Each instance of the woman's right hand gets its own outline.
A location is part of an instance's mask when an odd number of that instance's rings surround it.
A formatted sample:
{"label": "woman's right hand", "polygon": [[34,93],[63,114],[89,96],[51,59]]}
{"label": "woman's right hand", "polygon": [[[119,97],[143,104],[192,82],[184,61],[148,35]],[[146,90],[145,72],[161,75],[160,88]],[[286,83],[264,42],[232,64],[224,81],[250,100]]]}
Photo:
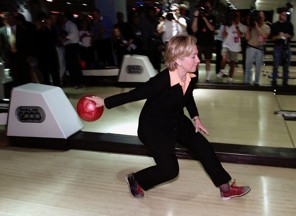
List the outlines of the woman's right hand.
{"label": "woman's right hand", "polygon": [[90,96],[92,97],[88,97],[86,98],[96,103],[96,107],[100,107],[105,106],[104,101],[104,99],[100,97],[96,96]]}

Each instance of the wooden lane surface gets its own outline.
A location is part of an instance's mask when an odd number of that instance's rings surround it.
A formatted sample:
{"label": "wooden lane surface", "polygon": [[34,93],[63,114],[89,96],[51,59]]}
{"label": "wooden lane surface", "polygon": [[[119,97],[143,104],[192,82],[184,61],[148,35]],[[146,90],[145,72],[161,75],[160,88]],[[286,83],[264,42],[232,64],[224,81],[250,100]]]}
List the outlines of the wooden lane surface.
{"label": "wooden lane surface", "polygon": [[245,216],[256,215],[281,216],[294,216],[296,212],[295,201],[296,190],[295,186],[296,170],[292,169],[232,164],[222,164],[229,171],[239,184],[248,184],[252,187],[252,191],[244,197],[224,201],[220,198],[218,190],[212,184],[198,163],[192,160],[179,160],[180,166],[180,174],[178,179],[169,184],[165,184],[146,192],[144,199],[135,199],[130,195],[124,179],[126,174],[143,168],[152,165],[154,161],[149,157],[125,155],[73,150],[67,151],[55,151],[15,148],[9,147],[0,150],[0,215],[35,216],[46,215],[73,216],[119,216],[123,215],[160,216],[166,215],[171,216],[196,215],[209,216],[226,215],[230,216],[239,215]]}

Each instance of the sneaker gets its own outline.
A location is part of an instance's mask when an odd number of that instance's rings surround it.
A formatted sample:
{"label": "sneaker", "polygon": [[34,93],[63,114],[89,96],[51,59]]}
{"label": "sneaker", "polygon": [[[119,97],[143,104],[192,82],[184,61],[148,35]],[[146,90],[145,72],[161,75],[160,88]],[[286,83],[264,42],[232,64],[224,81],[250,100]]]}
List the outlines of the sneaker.
{"label": "sneaker", "polygon": [[131,193],[134,197],[139,198],[143,198],[144,196],[144,192],[143,190],[137,182],[134,177],[134,174],[132,173],[126,176],[126,182],[128,183],[130,190]]}
{"label": "sneaker", "polygon": [[231,84],[233,83],[233,78],[229,77],[228,79],[228,83]]}
{"label": "sneaker", "polygon": [[288,87],[288,85],[287,81],[283,81],[282,86],[287,87]]}
{"label": "sneaker", "polygon": [[221,196],[223,200],[228,200],[235,197],[240,197],[246,195],[249,191],[250,193],[251,188],[248,186],[236,186],[235,180],[230,186],[230,189],[226,192],[222,192],[221,190]]}
{"label": "sneaker", "polygon": [[220,71],[217,75],[218,78],[222,78],[224,76],[224,72],[222,71]]}
{"label": "sneaker", "polygon": [[220,71],[217,75],[218,78],[223,78],[228,77],[228,76],[225,71],[226,70],[220,70]]}
{"label": "sneaker", "polygon": [[274,82],[274,79],[271,83],[272,87],[277,87],[277,81],[275,80]]}

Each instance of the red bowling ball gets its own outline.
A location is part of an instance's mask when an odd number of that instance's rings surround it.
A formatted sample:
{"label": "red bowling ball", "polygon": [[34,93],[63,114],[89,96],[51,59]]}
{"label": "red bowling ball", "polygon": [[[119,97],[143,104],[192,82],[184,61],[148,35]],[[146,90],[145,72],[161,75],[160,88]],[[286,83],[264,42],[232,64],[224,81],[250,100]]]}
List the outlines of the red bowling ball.
{"label": "red bowling ball", "polygon": [[82,120],[90,122],[98,120],[102,115],[104,110],[104,107],[96,107],[96,103],[86,98],[88,97],[92,97],[92,95],[88,95],[86,96],[82,96],[84,97],[80,98],[77,104],[77,112],[79,116]]}

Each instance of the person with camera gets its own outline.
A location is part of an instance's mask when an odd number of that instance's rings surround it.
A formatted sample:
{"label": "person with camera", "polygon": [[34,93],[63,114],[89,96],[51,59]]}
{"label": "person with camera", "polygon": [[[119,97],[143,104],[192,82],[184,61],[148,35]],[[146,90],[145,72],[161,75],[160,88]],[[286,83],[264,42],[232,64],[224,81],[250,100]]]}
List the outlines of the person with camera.
{"label": "person with camera", "polygon": [[192,24],[192,31],[197,39],[198,45],[199,54],[199,58],[202,59],[202,55],[204,55],[204,57],[206,68],[206,82],[210,82],[211,72],[211,61],[215,43],[214,34],[215,36],[216,17],[212,14],[211,13],[212,9],[211,5],[209,1],[204,1],[194,12],[194,14]]}
{"label": "person with camera", "polygon": [[290,42],[292,38],[294,35],[294,28],[292,23],[288,21],[287,16],[287,9],[285,8],[278,8],[279,20],[272,24],[271,29],[271,39],[274,43],[273,64],[272,81],[272,85],[277,87],[278,69],[279,65],[282,64],[283,68],[283,80],[282,85],[284,86],[288,86],[289,69],[291,54],[290,46]]}
{"label": "person with camera", "polygon": [[263,63],[264,53],[264,44],[270,33],[270,27],[266,24],[265,23],[265,15],[263,11],[252,11],[250,15],[250,24],[248,27],[246,34],[247,44],[246,55],[246,59],[245,63],[246,67],[244,79],[244,84],[249,85],[252,81],[252,68],[254,61],[255,63],[255,78],[254,85],[259,87],[260,75]]}
{"label": "person with camera", "polygon": [[171,38],[179,34],[187,34],[187,23],[184,17],[183,18],[180,14],[179,4],[172,4],[169,9],[169,12],[165,13],[163,13],[162,18],[163,18],[160,22],[157,27],[158,34],[162,34],[162,39],[164,44],[166,45]]}

